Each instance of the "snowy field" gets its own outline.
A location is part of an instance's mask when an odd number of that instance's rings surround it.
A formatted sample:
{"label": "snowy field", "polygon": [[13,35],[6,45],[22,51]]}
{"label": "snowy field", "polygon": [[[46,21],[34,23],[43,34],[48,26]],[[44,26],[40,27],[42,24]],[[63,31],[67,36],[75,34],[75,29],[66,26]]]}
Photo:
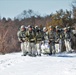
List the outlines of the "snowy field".
{"label": "snowy field", "polygon": [[75,53],[69,54],[64,53],[62,54],[58,54],[50,56],[44,56],[38,57],[40,56],[35,57],[23,56],[21,56],[21,53],[10,53],[12,54],[0,55],[0,75],[76,75],[76,55]]}

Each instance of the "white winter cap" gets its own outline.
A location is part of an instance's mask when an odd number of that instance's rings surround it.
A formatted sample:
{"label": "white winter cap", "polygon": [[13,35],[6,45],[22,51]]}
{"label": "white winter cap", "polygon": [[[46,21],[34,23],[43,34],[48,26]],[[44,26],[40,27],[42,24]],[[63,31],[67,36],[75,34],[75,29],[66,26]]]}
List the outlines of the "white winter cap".
{"label": "white winter cap", "polygon": [[38,28],[37,24],[35,27],[36,28]]}
{"label": "white winter cap", "polygon": [[21,28],[25,28],[25,26],[23,24],[20,28],[23,29]]}
{"label": "white winter cap", "polygon": [[70,27],[69,25],[68,30]]}
{"label": "white winter cap", "polygon": [[57,29],[58,27],[59,26],[54,27]]}
{"label": "white winter cap", "polygon": [[54,27],[56,28],[57,31],[59,28],[59,26]]}
{"label": "white winter cap", "polygon": [[32,26],[30,25],[28,25],[28,28],[32,28]]}
{"label": "white winter cap", "polygon": [[68,29],[66,28],[65,26],[64,30]]}
{"label": "white winter cap", "polygon": [[46,28],[45,26],[43,29],[43,32]]}
{"label": "white winter cap", "polygon": [[54,28],[51,26],[49,26],[49,28]]}

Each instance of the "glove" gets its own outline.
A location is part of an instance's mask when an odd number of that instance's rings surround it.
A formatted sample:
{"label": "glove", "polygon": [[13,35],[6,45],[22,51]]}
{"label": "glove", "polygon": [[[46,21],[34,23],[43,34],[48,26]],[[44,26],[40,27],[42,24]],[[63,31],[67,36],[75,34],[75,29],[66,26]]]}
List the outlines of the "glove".
{"label": "glove", "polygon": [[24,40],[20,38],[19,41],[20,42],[24,42]]}

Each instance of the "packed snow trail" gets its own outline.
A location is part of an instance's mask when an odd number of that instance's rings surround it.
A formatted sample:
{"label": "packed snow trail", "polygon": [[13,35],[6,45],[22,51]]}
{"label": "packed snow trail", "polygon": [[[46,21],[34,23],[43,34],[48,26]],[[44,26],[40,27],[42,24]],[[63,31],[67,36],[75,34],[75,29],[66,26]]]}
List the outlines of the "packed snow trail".
{"label": "packed snow trail", "polygon": [[75,53],[69,54],[64,54],[66,53],[62,54],[57,54],[54,56],[55,55],[51,56],[44,56],[38,57],[40,56],[35,57],[23,56],[21,56],[21,53],[11,53],[13,54],[0,55],[0,75],[76,75],[76,55]]}

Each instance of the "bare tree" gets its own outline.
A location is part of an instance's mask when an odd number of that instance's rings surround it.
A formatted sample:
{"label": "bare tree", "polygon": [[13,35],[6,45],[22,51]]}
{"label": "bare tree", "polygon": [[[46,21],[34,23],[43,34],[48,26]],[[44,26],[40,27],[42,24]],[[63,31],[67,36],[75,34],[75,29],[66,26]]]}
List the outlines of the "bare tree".
{"label": "bare tree", "polygon": [[33,10],[29,9],[28,12],[30,18],[33,14]]}

